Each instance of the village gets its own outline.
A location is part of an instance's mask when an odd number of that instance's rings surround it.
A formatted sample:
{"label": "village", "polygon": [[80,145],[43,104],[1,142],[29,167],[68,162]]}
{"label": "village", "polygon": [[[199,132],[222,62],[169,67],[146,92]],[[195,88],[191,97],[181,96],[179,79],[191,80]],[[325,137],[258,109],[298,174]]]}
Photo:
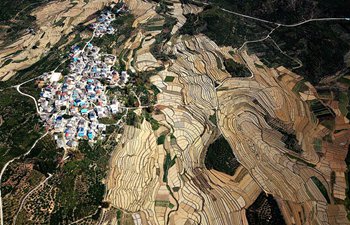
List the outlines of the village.
{"label": "village", "polygon": [[[106,34],[113,34],[116,30],[111,26],[111,22],[122,12],[128,12],[124,3],[115,13],[109,10],[104,10],[98,18],[96,23],[91,24],[90,27],[93,31],[93,36],[82,49],[78,45],[72,46],[70,54],[69,74],[63,77],[61,73],[55,71],[44,73],[38,83],[41,88],[40,98],[38,102],[41,118],[46,124],[48,129],[53,130],[55,140],[59,148],[70,148],[78,146],[79,140],[84,139],[92,143],[105,137],[106,128],[105,124],[100,123],[98,119],[109,117],[119,112],[122,105],[115,97],[111,98],[106,94],[106,87],[123,87],[129,80],[129,74],[125,71],[119,72],[113,67],[116,61],[116,56],[100,52],[100,48],[91,44],[91,40],[95,37],[101,37]],[[110,7],[114,8],[114,4]]]}

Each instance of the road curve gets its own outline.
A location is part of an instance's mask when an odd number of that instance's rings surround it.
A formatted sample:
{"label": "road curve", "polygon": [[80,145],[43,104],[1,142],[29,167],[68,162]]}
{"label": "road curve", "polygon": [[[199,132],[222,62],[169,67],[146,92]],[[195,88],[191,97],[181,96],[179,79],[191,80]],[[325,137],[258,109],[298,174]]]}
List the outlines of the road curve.
{"label": "road curve", "polygon": [[13,224],[16,224],[16,222],[18,215],[22,208],[27,198],[35,191],[40,187],[46,183],[53,175],[49,173],[47,178],[40,183],[34,188],[24,196],[24,197],[21,201],[20,205],[15,216],[13,220]]}
{"label": "road curve", "polygon": [[[310,19],[293,24],[284,24],[276,22],[270,21],[263,19],[247,15],[233,11],[225,9],[226,8],[219,7],[219,9],[225,12],[236,15],[242,17],[266,23],[272,24],[285,27],[294,27],[302,25],[310,22],[323,21],[350,21],[350,17],[340,17],[338,18],[334,17],[330,17]],[[199,3],[205,5],[214,5],[212,4],[203,2],[195,0],[191,0],[194,2]]]}
{"label": "road curve", "polygon": [[3,216],[2,203],[1,186],[1,180],[4,173],[9,164],[18,159],[29,154],[31,151],[36,145],[38,141],[45,137],[48,133],[47,131],[45,134],[44,134],[36,140],[30,149],[25,153],[24,154],[14,158],[6,163],[2,169],[0,175],[0,223],[1,221],[0,225],[4,225]]}

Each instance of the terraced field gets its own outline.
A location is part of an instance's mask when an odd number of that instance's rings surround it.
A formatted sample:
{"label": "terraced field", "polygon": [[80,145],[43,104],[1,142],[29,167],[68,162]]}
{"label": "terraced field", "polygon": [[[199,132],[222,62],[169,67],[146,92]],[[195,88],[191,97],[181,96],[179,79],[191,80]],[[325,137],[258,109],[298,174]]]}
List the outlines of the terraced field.
{"label": "terraced field", "polygon": [[[201,8],[195,5],[186,4],[181,8],[178,1],[161,1],[158,5],[135,0],[128,3],[139,16],[134,24],[135,36],[130,38],[126,67],[137,72],[154,71],[149,81],[160,90],[155,107],[158,113],[152,117],[160,123],[160,129],[152,131],[148,122],[144,122],[137,128],[127,127],[111,161],[107,199],[111,202],[113,207],[129,212],[135,212],[135,223],[168,224],[248,224],[246,211],[252,205],[261,193],[265,192],[277,199],[277,204],[286,224],[347,224],[345,207],[337,203],[341,192],[345,198],[344,175],[348,128],[342,114],[336,113],[335,117],[346,127],[338,133],[323,124],[310,109],[309,101],[318,97],[317,90],[309,83],[305,83],[301,77],[283,67],[269,68],[263,64],[259,58],[244,51],[239,52],[230,47],[221,47],[204,35],[181,35],[177,32],[184,24],[188,13],[201,13]],[[207,169],[204,163],[207,149],[221,133],[228,142],[239,164],[232,175],[225,174],[212,168]],[[234,77],[225,67],[225,61],[230,59],[250,72],[250,77]],[[343,140],[340,151],[331,153],[328,146],[336,144],[325,141],[327,136],[331,136],[333,140]],[[159,58],[148,53],[155,46],[172,58]],[[170,28],[166,26],[169,17],[177,18]],[[301,81],[306,86],[302,89],[296,90]],[[334,157],[341,167],[335,168]],[[166,35],[167,31],[172,34],[169,39]]]}
{"label": "terraced field", "polygon": [[[12,174],[5,174],[6,186],[5,194],[14,193],[5,198],[21,197],[5,204],[12,209],[5,211],[7,217],[25,221],[28,215],[37,213],[34,221],[38,223],[93,224],[216,225],[278,224],[297,225],[307,224],[328,225],[350,224],[346,216],[350,211],[346,160],[350,143],[349,106],[350,77],[346,71],[329,76],[314,85],[298,74],[278,64],[271,66],[264,57],[243,43],[255,38],[267,39],[274,23],[264,25],[238,14],[231,15],[226,22],[249,27],[246,34],[236,34],[234,28],[228,37],[224,32],[216,35],[225,39],[218,42],[211,26],[221,21],[197,25],[201,16],[214,18],[219,9],[196,1],[164,0],[157,1],[125,0],[131,14],[118,20],[117,37],[109,36],[99,40],[102,47],[119,57],[114,67],[126,69],[130,75],[130,81],[134,86],[126,89],[110,88],[108,93],[120,96],[124,93],[126,113],[115,119],[125,118],[125,126],[107,133],[107,140],[92,147],[85,142],[80,142],[78,150],[69,152],[70,161],[64,162],[60,153],[54,156],[55,161],[43,163],[41,154],[28,156],[18,168],[23,174],[23,180]],[[64,24],[88,23],[90,16],[109,1],[93,1],[63,2],[37,9],[33,14],[37,15],[39,28],[38,34],[19,40],[24,45],[50,33],[61,32],[68,38],[72,27]],[[28,55],[33,55],[33,61],[18,65],[11,63],[0,66],[0,78],[7,80],[18,70],[33,64],[38,59],[47,43],[41,40],[36,49],[26,50],[7,58],[19,60]],[[45,173],[31,174],[46,166],[58,173],[44,177]],[[13,181],[26,183],[19,188],[11,190],[7,185]],[[50,36],[47,40],[54,46],[60,40]],[[54,21],[63,26],[53,26],[46,21]],[[36,200],[41,208],[33,211]],[[46,185],[25,185],[34,179],[33,183]],[[249,32],[256,30],[254,37],[250,38]],[[13,164],[10,171],[16,171],[17,164]],[[11,48],[3,56],[17,50]],[[34,189],[31,193],[21,188]]]}

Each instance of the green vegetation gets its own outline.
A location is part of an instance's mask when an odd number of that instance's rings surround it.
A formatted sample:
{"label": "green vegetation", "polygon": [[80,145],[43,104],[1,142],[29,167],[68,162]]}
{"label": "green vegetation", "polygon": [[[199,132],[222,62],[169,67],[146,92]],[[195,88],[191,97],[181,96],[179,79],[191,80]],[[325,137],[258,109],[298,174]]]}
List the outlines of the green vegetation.
{"label": "green vegetation", "polygon": [[228,72],[233,76],[231,77],[247,77],[251,76],[251,74],[249,70],[244,65],[237,63],[232,59],[225,59],[224,62],[225,67]]}
{"label": "green vegetation", "polygon": [[108,143],[101,143],[91,147],[86,140],[79,143],[78,151],[70,153],[70,159],[65,164],[54,180],[54,184],[58,186],[58,191],[55,205],[55,209],[51,217],[50,224],[58,224],[63,221],[71,222],[89,215],[94,214],[93,219],[97,220],[99,216],[100,210],[97,210],[99,206],[104,206],[103,197],[105,188],[102,182],[106,175],[107,167],[109,155],[114,148],[108,148],[103,145]]}
{"label": "green vegetation", "polygon": [[166,54],[163,50],[163,44],[170,40],[171,36],[171,31],[173,27],[176,23],[177,22],[175,18],[172,17],[165,14],[165,16],[164,14],[165,19],[162,31],[157,35],[155,37],[155,41],[152,45],[150,49],[150,51],[155,58],[159,60],[166,61],[170,59],[175,57],[172,55]]}
{"label": "green vegetation", "polygon": [[157,144],[159,145],[163,145],[165,141],[166,136],[163,134],[164,135],[160,135],[157,140]]}
{"label": "green vegetation", "polygon": [[[102,201],[105,189],[104,185],[101,181],[106,177],[107,166],[111,151],[116,144],[113,140],[98,143],[92,148],[87,141],[80,142],[77,150],[68,153],[69,159],[66,159],[64,164],[62,163],[63,149],[56,149],[56,144],[51,136],[46,136],[38,142],[29,155],[20,159],[19,165],[27,165],[22,167],[31,172],[22,171],[28,173],[27,181],[26,182],[33,186],[38,184],[45,174],[51,173],[52,175],[49,182],[51,189],[46,189],[51,193],[46,193],[53,198],[55,206],[52,214],[44,214],[43,211],[35,210],[35,214],[30,214],[30,216],[39,217],[45,216],[46,220],[51,224],[67,224],[90,215],[93,220],[97,221],[100,215],[101,211],[100,207],[104,208],[108,207],[108,203]],[[5,180],[17,179],[24,175],[16,166],[8,168]],[[12,192],[19,194],[19,200],[28,190],[23,193],[18,192],[22,187],[23,183],[17,183],[21,185],[16,185],[11,189],[7,188],[3,191],[7,193]],[[48,203],[49,199],[45,197],[36,203],[38,209],[45,207]],[[21,217],[21,221],[28,222],[29,215]],[[56,192],[55,196],[50,192],[53,187]],[[27,166],[33,164],[33,171]]]}
{"label": "green vegetation", "polygon": [[248,207],[246,213],[248,221],[249,224],[254,225],[284,225],[286,224],[284,220],[283,215],[280,210],[278,204],[272,195],[266,195],[263,191],[251,206]]}
{"label": "green vegetation", "polygon": [[350,147],[349,145],[347,155],[345,161],[347,165],[347,170],[345,175],[347,187],[346,190],[346,198],[344,202],[345,208],[346,206],[347,214],[347,218],[350,219],[350,190],[349,186],[350,178]]}
{"label": "green vegetation", "polygon": [[171,155],[168,153],[167,153],[164,161],[163,170],[164,170],[163,181],[164,182],[166,183],[168,178],[168,171],[174,164],[175,166],[176,160],[176,156],[172,159],[171,160]]}
{"label": "green vegetation", "polygon": [[121,224],[121,220],[123,215],[123,212],[119,209],[118,208],[116,213],[117,221],[117,225],[120,225]]}
{"label": "green vegetation", "polygon": [[315,139],[313,145],[314,143],[314,148],[316,152],[322,152],[322,140],[318,139]]}
{"label": "green vegetation", "polygon": [[160,91],[155,85],[151,85],[151,88],[154,94],[154,96],[158,95],[160,92]]}
{"label": "green vegetation", "polygon": [[348,86],[350,86],[350,79],[347,78],[343,76],[339,79],[338,78],[338,82],[339,82]]}
{"label": "green vegetation", "polygon": [[233,175],[240,164],[239,163],[235,157],[231,148],[229,144],[223,136],[220,136],[219,138],[208,147],[208,149],[207,153],[205,157],[205,165],[207,169],[214,169],[232,176]]}
{"label": "green vegetation", "polygon": [[289,24],[298,22],[306,20],[309,18],[330,17],[347,17],[349,12],[348,10],[350,7],[350,2],[342,0],[335,0],[331,2],[324,0],[320,0],[316,3],[311,1],[305,0],[301,0],[294,2],[286,0],[273,1],[267,0],[256,1],[254,0],[247,0],[243,1],[237,0],[209,0],[209,3],[225,8],[225,9],[252,16],[272,21]]}
{"label": "green vegetation", "polygon": [[293,87],[292,91],[297,94],[297,93],[307,91],[308,89],[309,88],[305,85],[305,81],[303,80],[300,81]]}
{"label": "green vegetation", "polygon": [[[345,67],[344,56],[350,49],[350,45],[347,39],[342,38],[349,28],[348,24],[340,22],[337,23],[333,22],[315,22],[292,28],[288,28],[282,27],[276,30],[271,36],[284,52],[291,57],[297,58],[303,63],[303,67],[295,70],[296,73],[300,74],[308,81],[314,84],[316,84],[324,77],[334,74]],[[270,61],[280,62],[279,60],[275,60],[275,57],[270,57]],[[292,67],[287,65],[290,69]]]}
{"label": "green vegetation", "polygon": [[217,120],[216,113],[214,113],[214,114],[209,116],[209,120],[215,125],[217,126]]}
{"label": "green vegetation", "polygon": [[23,154],[28,151],[35,141],[35,140],[39,138],[42,131],[42,126],[39,122],[39,118],[36,114],[35,106],[33,100],[27,97],[21,95],[13,88],[9,89],[6,89],[1,92],[0,105],[0,125],[0,168],[2,168],[5,163],[13,158]]}
{"label": "green vegetation", "polygon": [[170,202],[168,201],[160,200],[156,200],[155,202],[155,206],[165,207],[169,207],[168,206]]}
{"label": "green vegetation", "polygon": [[317,177],[313,176],[311,178],[312,180],[318,188],[327,201],[328,203],[329,205],[330,203],[330,199],[328,195],[327,190],[320,180]]}
{"label": "green vegetation", "polygon": [[28,28],[35,28],[35,22],[36,18],[30,14],[34,9],[50,1],[51,0],[2,0],[0,3],[0,26],[4,25],[10,28],[2,28],[0,31],[0,36],[4,37],[8,37],[5,42],[9,43],[20,37],[25,33],[24,30]]}
{"label": "green vegetation", "polygon": [[98,118],[99,123],[110,125],[112,124],[116,124],[117,122],[118,121],[111,117],[104,117],[102,118]]}
{"label": "green vegetation", "polygon": [[309,101],[309,103],[310,109],[316,118],[326,127],[331,130],[333,131],[335,114],[332,109],[326,106],[320,101],[316,99]]}
{"label": "green vegetation", "polygon": [[151,114],[146,111],[143,111],[143,115],[147,122],[148,121],[151,125],[152,127],[152,131],[153,129],[154,131],[159,129],[160,125],[158,121],[153,118]]}
{"label": "green vegetation", "polygon": [[143,118],[137,115],[136,114],[136,113],[132,111],[128,111],[126,119],[126,124],[130,126],[133,126],[138,128],[141,123]]}
{"label": "green vegetation", "polygon": [[199,19],[198,15],[190,13],[190,14],[185,15],[186,19],[187,19],[185,24],[181,27],[179,31],[181,35],[182,34],[195,35],[205,30],[206,25],[204,21]]}
{"label": "green vegetation", "polygon": [[173,82],[174,78],[173,76],[166,76],[166,79],[165,77],[164,82]]}
{"label": "green vegetation", "polygon": [[155,206],[165,207],[169,207],[171,209],[175,206],[171,203],[169,202],[171,201],[157,200],[155,202]]}
{"label": "green vegetation", "polygon": [[92,45],[93,44],[100,47],[102,52],[107,52],[108,54],[112,54],[113,49],[115,49],[119,47],[123,42],[124,41],[131,36],[133,30],[132,25],[135,19],[133,15],[131,14],[127,14],[125,15],[121,15],[116,17],[116,20],[112,21],[111,25],[116,29],[116,33],[114,34],[107,34],[102,37],[98,38],[96,38],[92,41]]}
{"label": "green vegetation", "polygon": [[281,129],[277,129],[283,134],[282,140],[285,144],[285,147],[288,149],[300,154],[300,153],[304,152],[299,144],[295,134],[290,134]]}
{"label": "green vegetation", "polygon": [[34,164],[34,168],[38,171],[43,174],[51,173],[52,174],[58,170],[57,166],[60,159],[62,158],[63,154],[63,149],[57,149],[57,146],[52,136],[47,135],[39,141],[26,158],[30,159]]}
{"label": "green vegetation", "polygon": [[53,24],[56,26],[60,26],[60,27],[64,26],[65,23],[64,22],[67,17],[62,17],[62,18]]}
{"label": "green vegetation", "polygon": [[170,5],[171,7],[172,3],[165,0],[159,0],[158,1],[157,0],[158,4],[156,7],[156,9],[155,9],[158,14],[164,14],[168,12],[169,12],[170,9],[169,8]]}
{"label": "green vegetation", "polygon": [[188,34],[192,35],[194,34],[203,33],[219,45],[223,45],[236,47],[240,47],[245,41],[250,40],[259,39],[264,36],[266,36],[271,28],[264,23],[258,22],[251,20],[245,19],[226,12],[224,12],[217,7],[205,7],[204,11],[197,15],[191,14],[187,15],[187,20],[185,24],[180,30],[180,34]]}
{"label": "green vegetation", "polygon": [[5,61],[1,66],[0,68],[1,68],[11,63],[12,62],[14,61],[12,59],[8,59],[6,60]]}
{"label": "green vegetation", "polygon": [[285,153],[286,156],[292,159],[294,159],[299,162],[313,168],[317,166],[316,165],[308,162],[300,158],[295,156],[288,153]]}
{"label": "green vegetation", "polygon": [[348,108],[349,106],[349,98],[348,93],[342,92],[340,92],[339,95],[339,109],[344,116],[348,116],[347,115],[349,112]]}
{"label": "green vegetation", "polygon": [[283,66],[287,68],[294,68],[299,66],[299,63],[294,59],[282,53],[281,52],[276,45],[271,39],[268,39],[261,42],[251,43],[249,43],[245,46],[248,47],[248,53],[251,54],[256,54],[260,59],[267,67],[274,68],[281,66]]}
{"label": "green vegetation", "polygon": [[[218,6],[231,10],[253,16],[273,21],[279,21],[285,23],[289,23],[303,21],[312,14],[314,18],[319,14],[322,18],[326,15],[333,15],[339,18],[339,13],[343,15],[349,14],[343,7],[350,5],[344,1],[339,0],[333,5],[323,0],[315,6],[309,1],[304,0],[296,2],[292,4],[285,0],[272,2],[267,0],[261,1],[247,0],[249,1],[227,0],[211,0],[212,6],[206,6],[203,11],[197,15],[191,14],[187,15],[187,20],[184,26],[180,30],[180,34],[188,34],[192,35],[200,33],[204,33],[219,45],[239,47],[246,41],[260,39],[266,36],[271,30],[273,25],[248,19],[222,11]],[[323,21],[304,24],[296,27],[281,27],[275,30],[271,35],[272,39],[257,43],[252,43],[248,44],[249,52],[257,54],[266,66],[273,67],[281,65],[291,69],[296,68],[295,72],[305,77],[306,80],[316,85],[323,78],[327,76],[332,75],[346,67],[344,60],[344,56],[350,49],[350,43],[348,37],[349,23],[339,21],[327,22]],[[299,67],[299,60],[303,63],[303,67]],[[283,52],[280,51],[274,42],[276,42],[279,47]]]}
{"label": "green vegetation", "polygon": [[178,192],[180,189],[180,187],[173,187],[173,192]]}

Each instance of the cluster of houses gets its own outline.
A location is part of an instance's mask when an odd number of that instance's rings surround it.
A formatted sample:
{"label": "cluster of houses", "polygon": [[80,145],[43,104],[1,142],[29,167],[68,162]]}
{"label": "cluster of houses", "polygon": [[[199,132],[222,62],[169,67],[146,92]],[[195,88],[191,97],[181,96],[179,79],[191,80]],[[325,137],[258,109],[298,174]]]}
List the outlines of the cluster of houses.
{"label": "cluster of houses", "polygon": [[99,22],[93,23],[90,25],[90,29],[94,30],[95,34],[96,37],[100,37],[104,35],[105,34],[113,34],[115,33],[115,29],[111,26],[111,22],[115,20],[115,15],[110,11],[104,11],[97,19],[97,20]]}
{"label": "cluster of houses", "polygon": [[105,34],[114,34],[115,30],[112,25],[111,27],[111,22],[115,20],[117,15],[128,12],[128,8],[126,4],[122,2],[120,7],[118,7],[116,3],[111,5],[111,10],[106,10],[102,11],[102,12],[97,19],[97,22],[90,25],[90,29],[94,30],[95,34],[96,37],[100,37],[104,35]]}
{"label": "cluster of houses", "polygon": [[99,139],[104,137],[106,129],[106,125],[99,122],[99,118],[109,117],[119,112],[121,105],[119,101],[115,98],[109,97],[106,93],[107,86],[123,86],[129,81],[129,76],[126,71],[120,73],[113,68],[117,58],[113,55],[99,53],[101,49],[88,42],[85,47],[81,49],[77,46],[72,47],[70,56],[71,60],[69,67],[70,73],[63,77],[61,73],[52,72],[48,73],[44,73],[38,82],[41,88],[40,98],[38,101],[41,119],[45,121],[48,127],[54,131],[54,136],[58,146],[63,148],[76,147],[80,139],[85,139],[94,142]]}

